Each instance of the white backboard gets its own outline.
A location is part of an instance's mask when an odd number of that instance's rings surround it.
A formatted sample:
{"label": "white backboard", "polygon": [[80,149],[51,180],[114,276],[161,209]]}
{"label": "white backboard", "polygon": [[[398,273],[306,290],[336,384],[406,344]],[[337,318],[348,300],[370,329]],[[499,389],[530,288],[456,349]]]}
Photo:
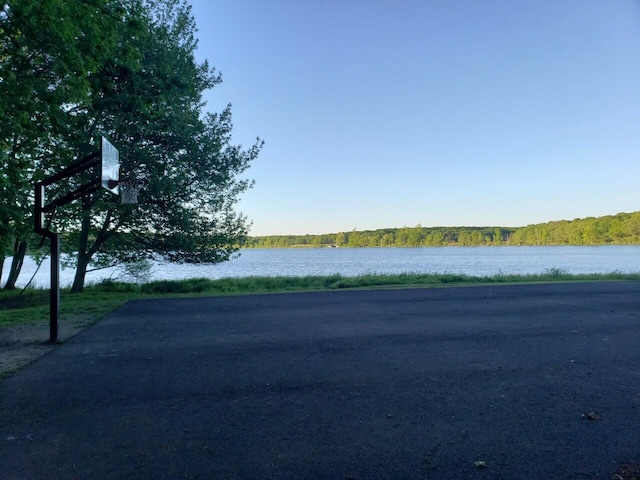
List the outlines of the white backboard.
{"label": "white backboard", "polygon": [[115,194],[119,194],[119,188],[117,184],[113,186],[113,182],[120,180],[119,179],[120,163],[118,150],[105,138],[101,137],[101,186]]}

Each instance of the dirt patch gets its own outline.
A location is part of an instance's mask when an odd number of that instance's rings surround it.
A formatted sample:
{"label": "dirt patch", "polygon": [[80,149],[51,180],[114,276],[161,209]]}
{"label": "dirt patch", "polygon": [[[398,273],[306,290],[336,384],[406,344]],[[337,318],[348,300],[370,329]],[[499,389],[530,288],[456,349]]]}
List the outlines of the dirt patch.
{"label": "dirt patch", "polygon": [[[0,379],[5,378],[35,361],[42,356],[50,352],[56,346],[47,343],[49,339],[49,324],[37,324],[10,326],[0,328]],[[63,342],[72,337],[91,323],[87,319],[77,318],[71,321],[60,321],[58,335],[59,341]]]}

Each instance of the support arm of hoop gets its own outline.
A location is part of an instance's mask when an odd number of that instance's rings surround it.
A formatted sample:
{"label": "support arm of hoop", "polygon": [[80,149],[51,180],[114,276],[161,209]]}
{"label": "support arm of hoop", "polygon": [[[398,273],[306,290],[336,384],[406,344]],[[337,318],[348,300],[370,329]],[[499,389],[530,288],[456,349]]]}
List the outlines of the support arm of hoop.
{"label": "support arm of hoop", "polygon": [[37,182],[35,188],[35,204],[34,229],[36,233],[50,239],[58,234],[51,231],[44,224],[44,214],[50,212],[55,213],[55,208],[64,205],[84,196],[92,193],[100,189],[100,180],[95,180],[87,184],[81,186],[66,195],[55,200],[47,204],[44,203],[44,194],[46,182]]}
{"label": "support arm of hoop", "polygon": [[57,207],[64,205],[84,196],[92,193],[100,189],[100,180],[93,180],[92,182],[82,185],[76,189],[60,198],[56,199],[50,203],[42,207],[42,211],[46,213],[53,210]]}
{"label": "support arm of hoop", "polygon": [[34,223],[36,233],[49,238],[51,246],[50,291],[50,343],[56,343],[58,339],[58,322],[60,306],[60,284],[59,280],[60,266],[60,234],[49,230],[49,225],[43,225],[45,213],[51,211],[55,214],[55,208],[98,190],[101,184],[100,180],[95,180],[79,187],[68,194],[45,205],[45,187],[54,183],[65,179],[99,165],[102,153],[100,150],[76,162],[54,175],[35,183],[35,208]]}
{"label": "support arm of hoop", "polygon": [[57,234],[49,230],[43,225],[44,219],[44,186],[43,182],[37,182],[35,186],[35,202],[34,229],[36,233],[44,237],[51,238]]}
{"label": "support arm of hoop", "polygon": [[59,172],[45,179],[41,182],[45,187],[59,181],[70,177],[76,174],[98,165],[100,162],[101,151],[98,151],[79,160],[70,165]]}
{"label": "support arm of hoop", "polygon": [[44,204],[45,194],[45,187],[57,182],[65,179],[99,165],[100,162],[101,152],[97,151],[73,163],[59,172],[40,181],[35,183],[35,232],[50,239],[57,235],[44,226],[44,214],[55,210],[56,207],[61,206],[85,195],[92,193],[100,188],[100,184],[99,180],[95,180],[85,185],[81,186],[64,196],[55,200],[48,204]]}

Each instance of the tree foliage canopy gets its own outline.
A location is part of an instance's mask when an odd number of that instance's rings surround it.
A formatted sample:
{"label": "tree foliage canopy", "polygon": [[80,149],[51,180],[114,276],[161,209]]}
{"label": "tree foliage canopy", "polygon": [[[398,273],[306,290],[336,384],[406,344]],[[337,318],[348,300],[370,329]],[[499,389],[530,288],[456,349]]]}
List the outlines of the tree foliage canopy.
{"label": "tree foliage canopy", "polygon": [[[22,0],[6,2],[0,20],[0,29],[6,34],[0,45],[0,83],[5,101],[0,105],[2,168],[9,173],[0,186],[12,201],[0,211],[1,231],[5,255],[12,238],[26,238],[31,228],[31,180],[53,174],[66,165],[98,149],[98,137],[105,136],[120,150],[121,178],[146,181],[135,206],[120,204],[117,199],[101,191],[58,210],[52,228],[73,233],[62,246],[75,256],[77,271],[73,289],[82,290],[85,274],[91,263],[98,266],[154,256],[176,261],[215,262],[229,258],[247,234],[248,220],[233,210],[239,195],[253,184],[241,176],[262,148],[259,138],[248,150],[231,143],[231,107],[215,114],[205,112],[201,94],[221,82],[221,77],[208,64],[195,61],[196,29],[190,6],[183,0]],[[60,195],[89,178],[80,176],[50,190],[52,195]]]}
{"label": "tree foliage canopy", "polygon": [[123,8],[119,3],[105,0],[39,0],[1,2],[0,21],[0,164],[3,174],[0,180],[0,195],[4,201],[0,203],[0,265],[6,255],[13,255],[12,274],[6,284],[10,288],[15,281],[28,241],[34,239],[32,215],[33,210],[32,181],[41,178],[44,173],[44,160],[52,156],[56,145],[62,143],[72,129],[72,122],[68,121],[67,106],[88,101],[91,93],[88,79],[109,57],[118,41],[113,28],[122,16]]}

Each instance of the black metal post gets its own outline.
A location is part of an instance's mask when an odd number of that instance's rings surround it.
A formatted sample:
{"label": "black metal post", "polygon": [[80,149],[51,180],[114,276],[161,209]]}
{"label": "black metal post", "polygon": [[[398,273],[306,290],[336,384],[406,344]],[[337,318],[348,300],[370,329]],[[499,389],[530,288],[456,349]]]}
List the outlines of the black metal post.
{"label": "black metal post", "polygon": [[47,229],[44,225],[44,213],[46,209],[45,200],[45,186],[44,182],[37,182],[35,186],[35,232],[50,240],[50,316],[50,336],[49,343],[56,343],[58,340],[58,325],[60,305],[60,235]]}
{"label": "black metal post", "polygon": [[[100,189],[101,185],[101,179],[95,179],[86,184],[82,185],[71,192],[46,204],[45,187],[91,169],[99,167],[101,163],[102,146],[100,150],[77,161],[55,174],[35,183],[35,209],[34,222],[35,232],[50,240],[51,249],[50,262],[50,343],[58,343],[58,325],[60,306],[60,234],[49,230],[49,225],[45,226],[45,214],[50,212],[49,223],[50,224],[56,208],[88,195]],[[103,138],[102,144],[107,141]]]}
{"label": "black metal post", "polygon": [[60,305],[60,234],[55,234],[50,237],[51,250],[50,281],[50,343],[56,343],[58,339],[58,324]]}

